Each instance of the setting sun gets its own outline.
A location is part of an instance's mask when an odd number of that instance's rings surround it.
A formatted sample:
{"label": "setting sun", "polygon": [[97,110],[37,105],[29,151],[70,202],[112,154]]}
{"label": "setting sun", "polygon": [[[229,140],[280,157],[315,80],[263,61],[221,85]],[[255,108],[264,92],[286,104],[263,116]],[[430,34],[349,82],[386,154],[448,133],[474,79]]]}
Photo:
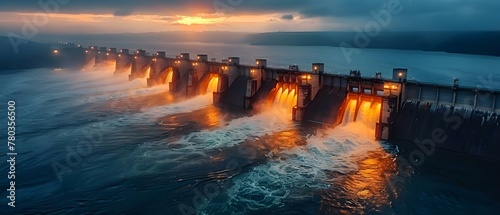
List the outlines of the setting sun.
{"label": "setting sun", "polygon": [[0,102],[5,110],[0,118],[4,144],[0,151],[4,156],[1,177],[3,205],[0,214],[162,214],[314,214],[497,214],[500,209],[500,91],[500,27],[500,0],[443,0],[439,1],[385,0],[161,0],[139,1],[0,0]]}
{"label": "setting sun", "polygon": [[221,18],[205,18],[197,16],[177,16],[180,18],[177,22],[177,23],[185,25],[190,25],[188,26],[195,24],[201,25],[212,24],[219,22],[223,19]]}

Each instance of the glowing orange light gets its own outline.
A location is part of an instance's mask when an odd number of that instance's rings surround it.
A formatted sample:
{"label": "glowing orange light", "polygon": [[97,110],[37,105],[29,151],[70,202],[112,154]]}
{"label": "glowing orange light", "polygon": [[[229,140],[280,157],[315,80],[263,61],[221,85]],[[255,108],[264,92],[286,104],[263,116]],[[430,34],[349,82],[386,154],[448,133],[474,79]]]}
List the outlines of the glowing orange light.
{"label": "glowing orange light", "polygon": [[172,69],[169,69],[168,74],[167,72],[167,77],[165,83],[167,86],[167,90],[170,91],[170,86],[169,86],[173,79],[172,80],[172,76],[173,72]]}
{"label": "glowing orange light", "polygon": [[107,56],[109,56],[109,53],[106,53]]}
{"label": "glowing orange light", "polygon": [[319,68],[315,67],[314,66],[314,70],[317,70]]}
{"label": "glowing orange light", "polygon": [[121,54],[119,54],[118,57],[121,57]]}
{"label": "glowing orange light", "polygon": [[56,54],[60,52],[57,50],[52,51]]}
{"label": "glowing orange light", "polygon": [[194,24],[197,25],[202,25],[211,24],[216,22],[221,21],[221,18],[211,18],[207,17],[191,16],[178,16],[179,20],[176,21],[178,22],[176,23],[190,26]]}
{"label": "glowing orange light", "polygon": [[398,88],[398,87],[394,85],[390,88],[393,90],[397,90]]}
{"label": "glowing orange light", "polygon": [[293,107],[296,106],[297,102],[297,97],[296,90],[293,88],[288,89],[290,88],[278,87],[280,88],[275,88],[277,91],[273,101],[273,106],[280,110],[281,114],[282,114],[288,118],[291,118],[291,115]]}
{"label": "glowing orange light", "polygon": [[384,89],[389,89],[391,87],[388,85],[384,85]]}
{"label": "glowing orange light", "polygon": [[137,59],[139,57],[136,56],[133,58]]}
{"label": "glowing orange light", "polygon": [[259,61],[257,61],[256,64],[259,65]]}
{"label": "glowing orange light", "polygon": [[400,76],[398,77],[402,77],[403,75],[404,74],[400,72],[398,75]]}
{"label": "glowing orange light", "polygon": [[217,90],[219,78],[217,77],[212,77],[207,88],[207,93],[209,93],[216,92]]}

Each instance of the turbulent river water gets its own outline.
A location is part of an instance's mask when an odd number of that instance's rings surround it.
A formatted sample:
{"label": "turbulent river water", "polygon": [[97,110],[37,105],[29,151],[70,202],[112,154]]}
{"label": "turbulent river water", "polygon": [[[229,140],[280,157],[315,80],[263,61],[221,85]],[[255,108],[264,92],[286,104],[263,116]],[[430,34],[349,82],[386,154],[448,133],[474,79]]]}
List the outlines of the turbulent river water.
{"label": "turbulent river water", "polygon": [[[5,121],[7,101],[16,101],[16,141],[18,154],[16,164],[16,209],[7,208],[6,189],[2,189],[2,214],[17,212],[30,213],[79,214],[87,213],[108,214],[142,213],[147,214],[338,214],[493,214],[500,210],[500,193],[495,181],[488,180],[489,175],[498,175],[499,165],[494,163],[448,152],[440,152],[427,160],[423,166],[412,169],[401,168],[401,158],[407,156],[397,147],[406,143],[374,141],[371,123],[377,105],[364,105],[355,123],[348,107],[342,124],[335,128],[314,124],[292,122],[284,109],[295,99],[288,91],[286,97],[278,96],[268,107],[251,111],[213,106],[210,93],[187,99],[176,98],[168,92],[167,86],[146,88],[145,80],[128,81],[127,75],[113,76],[111,67],[100,67],[90,71],[39,69],[3,72],[0,76],[2,121]],[[7,187],[6,176],[1,176],[1,187]],[[6,144],[1,144],[0,149],[5,160]],[[0,126],[2,133],[8,130],[3,122]],[[2,172],[6,174],[8,167],[2,164]],[[7,141],[2,134],[2,143]]]}

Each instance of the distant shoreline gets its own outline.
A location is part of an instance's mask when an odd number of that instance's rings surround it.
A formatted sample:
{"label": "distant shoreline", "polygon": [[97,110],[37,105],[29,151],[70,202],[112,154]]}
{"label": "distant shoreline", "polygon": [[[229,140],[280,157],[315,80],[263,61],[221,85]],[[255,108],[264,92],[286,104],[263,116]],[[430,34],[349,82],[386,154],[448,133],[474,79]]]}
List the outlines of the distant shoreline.
{"label": "distant shoreline", "polygon": [[[456,52],[438,51],[434,51],[418,49],[407,49],[387,48],[360,48],[360,50],[388,50],[407,51],[412,51],[431,52],[438,53],[453,54],[472,55],[478,56],[493,57],[500,57],[500,55],[482,54],[476,54],[466,53]],[[306,46],[313,47],[326,47],[339,48],[343,48],[339,46],[315,45],[284,45],[264,44],[249,44],[247,45],[256,46],[275,46],[294,47],[308,47]]]}
{"label": "distant shoreline", "polygon": [[379,49],[408,50],[440,52],[459,54],[464,54],[488,56],[500,56],[500,31],[479,31],[475,32],[383,32],[376,36],[367,40],[363,40],[363,35],[358,33],[350,32],[285,32],[271,33],[251,34],[245,40],[252,45],[275,45],[298,46],[320,46],[341,47],[367,49]]}

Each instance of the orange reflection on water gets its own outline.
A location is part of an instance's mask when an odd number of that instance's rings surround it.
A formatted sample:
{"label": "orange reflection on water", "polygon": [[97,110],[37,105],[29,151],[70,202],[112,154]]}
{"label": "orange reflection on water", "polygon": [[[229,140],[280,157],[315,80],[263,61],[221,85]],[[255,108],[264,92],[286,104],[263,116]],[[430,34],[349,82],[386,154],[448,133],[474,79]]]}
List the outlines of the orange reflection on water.
{"label": "orange reflection on water", "polygon": [[220,126],[224,120],[223,121],[223,116],[219,108],[218,108],[214,106],[210,106],[207,108],[204,119],[205,118],[207,120],[204,120],[205,124],[205,126],[212,127]]}
{"label": "orange reflection on water", "polygon": [[275,151],[281,151],[281,150],[293,148],[297,146],[304,145],[307,143],[306,138],[302,135],[300,133],[297,129],[293,129],[289,130],[276,132],[270,135],[266,135],[261,137],[259,137],[259,142],[263,144],[262,146],[267,149]]}
{"label": "orange reflection on water", "polygon": [[177,129],[185,125],[189,125],[189,127],[197,130],[202,129],[208,129],[221,126],[225,120],[225,116],[218,107],[214,106],[208,106],[208,107],[190,112],[186,113],[180,113],[171,115],[167,115],[159,119],[162,125],[169,129]]}
{"label": "orange reflection on water", "polygon": [[335,178],[331,190],[326,191],[323,195],[320,209],[323,213],[334,214],[364,214],[379,211],[385,207],[390,207],[391,201],[390,197],[391,191],[389,183],[396,170],[396,166],[391,156],[387,154],[383,149],[369,152],[362,160],[358,162],[358,168],[357,170],[339,178]]}

